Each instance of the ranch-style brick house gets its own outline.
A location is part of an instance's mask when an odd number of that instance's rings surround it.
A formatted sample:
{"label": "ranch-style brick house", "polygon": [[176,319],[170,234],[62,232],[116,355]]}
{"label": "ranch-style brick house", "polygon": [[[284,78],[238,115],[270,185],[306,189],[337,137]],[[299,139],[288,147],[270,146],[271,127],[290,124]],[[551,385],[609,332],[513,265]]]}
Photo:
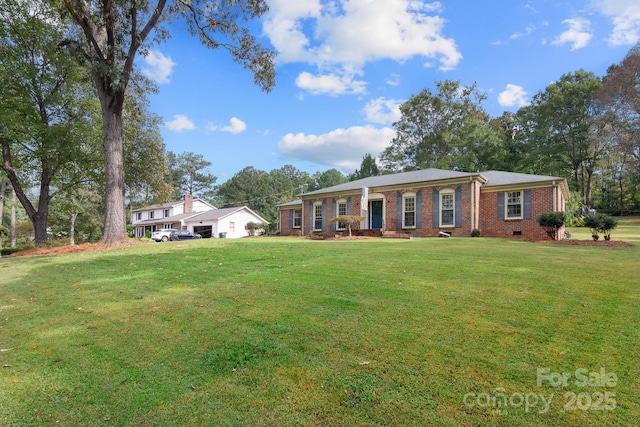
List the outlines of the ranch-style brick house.
{"label": "ranch-style brick house", "polygon": [[370,177],[303,194],[299,200],[279,205],[279,230],[282,235],[302,235],[312,233],[336,234],[346,232],[346,224],[331,222],[332,218],[342,215],[359,215],[366,218],[353,228],[359,235],[435,237],[444,235],[466,237],[471,235],[472,230],[478,229],[483,237],[500,237],[533,240],[551,239],[546,230],[538,225],[536,218],[542,213],[564,211],[569,192],[566,178],[499,171],[490,171],[471,173],[430,168],[416,171]]}

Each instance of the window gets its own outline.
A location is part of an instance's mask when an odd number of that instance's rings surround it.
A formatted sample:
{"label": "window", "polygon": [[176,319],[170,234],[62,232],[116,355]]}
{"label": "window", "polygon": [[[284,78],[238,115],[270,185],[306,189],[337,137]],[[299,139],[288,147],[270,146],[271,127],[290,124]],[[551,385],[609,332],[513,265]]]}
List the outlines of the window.
{"label": "window", "polygon": [[416,224],[416,198],[414,193],[408,193],[403,196],[403,221],[402,228],[415,228]]}
{"label": "window", "polygon": [[154,219],[154,211],[150,211],[149,214],[149,219]]}
{"label": "window", "polygon": [[137,213],[136,214],[136,220],[140,221],[142,218],[142,214],[143,213],[139,212]]}
{"label": "window", "polygon": [[[347,215],[347,206],[346,201],[338,201],[337,206],[337,216],[342,216]],[[336,229],[339,230],[343,230],[347,228],[347,223],[343,222],[338,222],[337,225]]]}
{"label": "window", "polygon": [[[144,237],[145,231],[143,227],[136,227],[136,237],[140,238],[143,237]],[[141,213],[137,214],[140,215],[141,215]]]}
{"label": "window", "polygon": [[449,189],[445,189],[440,191],[440,227],[453,227],[455,223],[455,195],[454,190]]}
{"label": "window", "polygon": [[515,191],[513,192],[506,192],[506,202],[505,206],[506,210],[506,219],[522,218],[522,195],[521,191]]}
{"label": "window", "polygon": [[164,209],[164,216],[165,218],[170,216],[169,213],[169,209]]}
{"label": "window", "polygon": [[235,233],[235,222],[229,222],[229,232],[231,233]]}
{"label": "window", "polygon": [[314,205],[314,227],[313,225],[314,230],[322,230],[323,220],[323,213],[322,204],[320,203]]}
{"label": "window", "polygon": [[292,211],[293,219],[293,228],[301,228],[302,222],[302,210],[300,209],[296,209]]}
{"label": "window", "polygon": [[164,229],[171,229],[173,228],[173,224],[171,223],[165,223],[163,226]]}

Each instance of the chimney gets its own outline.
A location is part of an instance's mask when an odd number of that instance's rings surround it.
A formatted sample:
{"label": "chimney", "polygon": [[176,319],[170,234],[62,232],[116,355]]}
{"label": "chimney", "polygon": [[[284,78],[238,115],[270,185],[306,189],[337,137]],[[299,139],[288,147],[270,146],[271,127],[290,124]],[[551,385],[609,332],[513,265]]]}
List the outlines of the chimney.
{"label": "chimney", "polygon": [[193,196],[190,194],[185,194],[184,197],[184,213],[192,213],[193,211]]}

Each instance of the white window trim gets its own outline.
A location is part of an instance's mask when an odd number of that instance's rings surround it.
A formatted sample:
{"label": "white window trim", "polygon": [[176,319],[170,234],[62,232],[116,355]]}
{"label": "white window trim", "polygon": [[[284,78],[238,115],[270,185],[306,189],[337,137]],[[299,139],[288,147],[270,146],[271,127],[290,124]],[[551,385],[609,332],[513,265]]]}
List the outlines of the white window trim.
{"label": "white window trim", "polygon": [[[411,192],[409,193],[404,193],[402,197],[402,228],[412,229],[416,229],[417,217],[417,208],[418,210],[416,193]],[[409,199],[413,199],[413,225],[406,225],[406,200]]]}
{"label": "white window trim", "polygon": [[[456,212],[455,199],[455,189],[446,189],[440,190],[439,195],[439,222],[440,228],[454,228],[456,220],[455,216]],[[444,224],[443,221],[443,196],[450,195],[452,196],[452,224]]]}
{"label": "white window trim", "polygon": [[170,209],[164,209],[163,212],[163,214],[165,218],[170,216]]}
{"label": "white window trim", "polygon": [[[293,218],[292,221],[292,228],[296,229],[300,229],[302,224],[302,209],[292,209],[292,213],[291,214]],[[299,223],[300,224],[296,225],[296,211],[299,215],[297,219],[299,219]]]}
{"label": "white window trim", "polygon": [[[504,210],[505,208],[504,216],[505,220],[516,220],[523,219],[524,209],[524,192],[521,190],[514,191],[508,191],[504,193]],[[514,203],[509,205],[509,193],[516,193],[516,192],[520,193],[520,216],[508,216],[508,207],[517,205]]]}
{"label": "white window trim", "polygon": [[[341,199],[336,202],[336,210],[337,216],[341,216],[340,211],[340,206],[344,204],[344,215],[348,215],[347,208],[347,203],[346,199]],[[340,231],[348,229],[347,228],[347,224],[343,222],[337,222],[336,225],[336,230],[340,230]]]}
{"label": "white window trim", "polygon": [[[314,211],[312,212],[314,213],[313,217],[313,221],[312,228],[313,226],[313,231],[322,231],[322,224],[319,229],[318,227],[317,229],[316,225],[319,219],[321,225],[324,218],[324,212],[322,208],[322,202],[315,202],[313,206]],[[320,216],[317,216],[318,208],[319,206],[320,210]]]}
{"label": "white window trim", "polygon": [[154,216],[154,211],[149,211],[148,215],[148,219],[155,219]]}

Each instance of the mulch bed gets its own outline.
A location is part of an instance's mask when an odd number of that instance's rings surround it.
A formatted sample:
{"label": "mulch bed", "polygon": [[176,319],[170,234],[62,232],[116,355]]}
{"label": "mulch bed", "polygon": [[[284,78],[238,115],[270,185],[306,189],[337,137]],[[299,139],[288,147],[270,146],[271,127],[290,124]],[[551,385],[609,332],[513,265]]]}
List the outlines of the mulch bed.
{"label": "mulch bed", "polygon": [[65,254],[99,251],[123,248],[135,244],[139,243],[135,241],[131,241],[124,244],[115,246],[106,245],[95,243],[86,243],[78,245],[67,245],[51,247],[42,247],[23,250],[12,254],[3,256],[5,258],[24,256],[58,255]]}
{"label": "mulch bed", "polygon": [[629,247],[633,247],[636,245],[634,244],[622,241],[617,241],[609,240],[611,241],[601,240],[596,241],[592,240],[582,240],[564,239],[559,241],[551,241],[537,242],[540,243],[546,243],[567,245],[578,246],[592,246],[612,248]]}

